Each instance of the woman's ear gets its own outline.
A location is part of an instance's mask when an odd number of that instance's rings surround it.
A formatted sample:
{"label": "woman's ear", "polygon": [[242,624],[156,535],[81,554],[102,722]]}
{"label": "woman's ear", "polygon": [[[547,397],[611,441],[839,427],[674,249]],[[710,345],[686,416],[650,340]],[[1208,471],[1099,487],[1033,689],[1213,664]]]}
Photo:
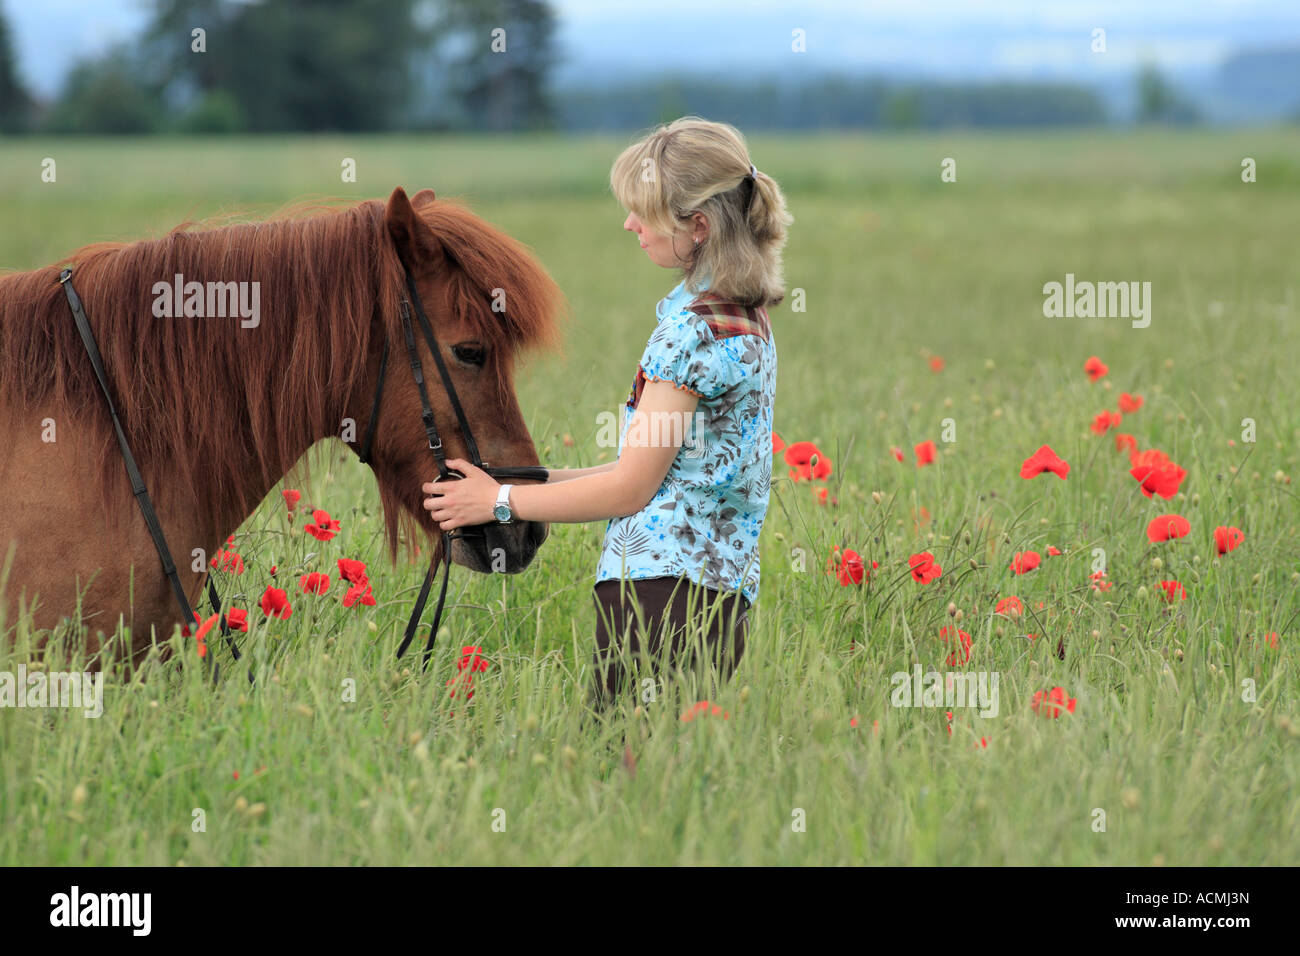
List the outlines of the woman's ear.
{"label": "woman's ear", "polygon": [[709,233],[709,224],[707,219],[701,212],[695,212],[692,216],[692,235],[693,239],[696,244],[703,242],[707,237]]}

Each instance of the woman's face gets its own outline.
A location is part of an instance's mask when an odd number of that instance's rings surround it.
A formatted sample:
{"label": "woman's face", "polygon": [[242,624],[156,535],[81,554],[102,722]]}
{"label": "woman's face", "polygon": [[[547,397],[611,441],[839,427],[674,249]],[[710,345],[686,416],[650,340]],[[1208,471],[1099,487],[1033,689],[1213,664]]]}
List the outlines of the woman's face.
{"label": "woman's face", "polygon": [[632,232],[638,237],[641,247],[652,262],[662,267],[669,268],[681,267],[685,264],[683,259],[678,257],[678,250],[685,255],[689,255],[692,244],[691,238],[682,230],[675,236],[676,250],[674,246],[674,237],[664,235],[653,230],[647,226],[633,213],[629,213],[623,225],[624,230]]}

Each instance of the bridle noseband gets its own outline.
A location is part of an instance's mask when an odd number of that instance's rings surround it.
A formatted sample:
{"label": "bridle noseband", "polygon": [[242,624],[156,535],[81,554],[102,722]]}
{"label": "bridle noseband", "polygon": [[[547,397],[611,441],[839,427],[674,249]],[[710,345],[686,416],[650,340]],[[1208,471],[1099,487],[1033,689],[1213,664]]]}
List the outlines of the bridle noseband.
{"label": "bridle noseband", "polygon": [[[428,394],[411,321],[412,303],[421,332],[438,368],[446,394],[455,414],[472,463],[492,477],[547,481],[549,470],[540,466],[491,466],[480,458],[477,445],[425,310],[409,266],[402,262],[409,299],[403,296],[400,306],[402,326],[409,362],[419,394],[422,408],[421,419],[439,474],[438,480],[464,478],[462,474],[449,467]],[[484,537],[483,525],[441,532],[441,552],[431,562],[397,652],[398,659],[404,655],[416,631],[439,561],[445,562],[444,574],[437,606],[423,656],[423,667],[427,669],[444,607],[451,563],[450,549],[453,539]],[[385,338],[372,408],[366,431],[358,457],[361,462],[369,463],[385,381],[390,342]]]}

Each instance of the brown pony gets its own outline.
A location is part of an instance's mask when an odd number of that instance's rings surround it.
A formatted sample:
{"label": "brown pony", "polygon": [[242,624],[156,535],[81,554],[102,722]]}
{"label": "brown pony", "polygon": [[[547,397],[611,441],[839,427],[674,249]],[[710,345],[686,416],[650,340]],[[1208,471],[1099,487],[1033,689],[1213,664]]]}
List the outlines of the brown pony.
{"label": "brown pony", "polygon": [[[424,189],[411,200],[400,187],[390,197],[309,215],[191,231],[185,223],[159,240],[89,245],[70,256],[74,284],[89,316],[122,424],[153,501],[190,602],[198,609],[207,574],[191,570],[194,548],[210,557],[315,442],[341,436],[358,452],[370,415],[384,342],[390,342],[389,368],[371,456],[382,502],[390,563],[396,563],[400,536],[412,557],[412,531],[423,530],[434,552],[443,538],[422,504],[421,484],[435,475],[398,310],[405,291],[402,261],[409,265],[481,453],[493,465],[537,465],[536,452],[516,402],[512,378],[514,358],[525,347],[558,345],[559,290],[525,247],[470,213]],[[79,591],[88,652],[94,656],[122,618],[131,629],[135,660],[151,646],[151,625],[164,637],[183,619],[133,497],[107,409],[60,283],[58,265],[0,277],[0,426],[9,446],[0,458],[0,581],[11,562],[0,609],[10,623],[16,603],[32,609],[34,627],[46,630],[76,611]],[[156,283],[172,284],[179,273],[185,282],[258,283],[258,318],[156,318]],[[449,458],[469,455],[427,346],[417,334],[434,414]],[[507,525],[506,570],[526,567],[547,534],[546,524]],[[491,570],[487,554],[458,538],[451,560],[476,571]]]}

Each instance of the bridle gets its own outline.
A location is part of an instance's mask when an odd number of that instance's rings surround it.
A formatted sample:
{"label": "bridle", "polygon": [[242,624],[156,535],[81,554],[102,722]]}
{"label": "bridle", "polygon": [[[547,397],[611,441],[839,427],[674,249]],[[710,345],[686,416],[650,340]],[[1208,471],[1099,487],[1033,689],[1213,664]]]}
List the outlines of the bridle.
{"label": "bridle", "polygon": [[[465,477],[446,464],[446,456],[429,399],[411,321],[412,303],[421,332],[438,368],[446,393],[455,414],[472,463],[494,478],[536,479],[545,482],[549,476],[548,468],[538,466],[491,466],[480,458],[477,445],[420,297],[411,271],[403,260],[405,282],[409,297],[402,297],[400,308],[403,332],[410,366],[419,394],[422,408],[421,419],[439,474],[439,480]],[[397,651],[398,659],[403,656],[413,637],[426,602],[438,562],[445,562],[443,579],[436,609],[423,656],[423,667],[427,669],[444,607],[451,564],[451,541],[460,538],[484,537],[484,524],[449,531],[441,531],[441,552],[432,559]],[[389,341],[385,338],[370,417],[358,457],[361,462],[369,463],[377,420],[381,404],[389,353]]]}
{"label": "bridle", "polygon": [[[403,295],[401,302],[401,317],[407,353],[421,401],[423,425],[441,480],[465,477],[446,464],[446,456],[429,399],[411,321],[411,302],[424,338],[434,358],[468,450],[469,460],[477,467],[496,478],[548,480],[549,472],[542,466],[492,467],[482,461],[471,429],[427,316],[408,265],[402,262],[409,299]],[[198,620],[181,585],[165,536],[128,443],[109,389],[102,358],[81,301],[71,281],[72,268],[64,268],[58,276],[110,414],[133,492],[185,621],[197,628]],[[451,563],[450,549],[453,538],[485,537],[484,524],[442,533],[441,551],[431,562],[396,655],[400,660],[412,640],[427,600],[437,563],[444,561],[446,566],[438,602],[423,656],[423,669],[427,669],[445,603]],[[374,464],[369,461],[384,387],[390,344],[385,338],[373,403],[359,458],[363,463]],[[219,614],[220,628],[236,661],[241,659],[213,581],[208,577],[208,596],[214,611]],[[253,682],[251,667],[247,678]]]}

